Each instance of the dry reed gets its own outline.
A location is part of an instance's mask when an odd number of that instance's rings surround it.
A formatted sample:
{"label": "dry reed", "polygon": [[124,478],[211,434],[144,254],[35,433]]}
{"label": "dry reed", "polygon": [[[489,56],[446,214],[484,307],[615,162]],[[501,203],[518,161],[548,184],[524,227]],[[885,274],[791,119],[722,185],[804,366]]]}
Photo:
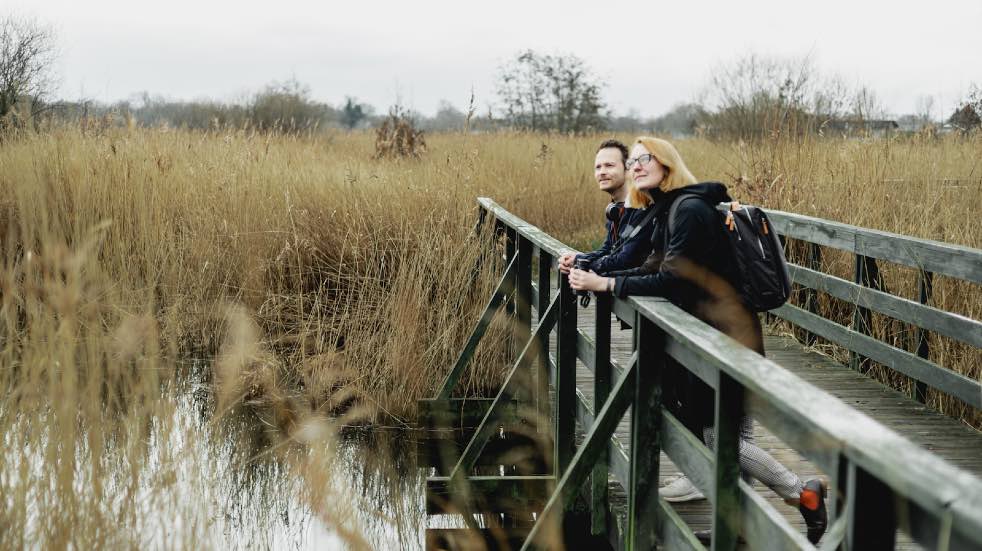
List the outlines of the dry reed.
{"label": "dry reed", "polygon": [[[167,520],[183,525],[173,547],[212,545],[215,528],[183,494],[178,479],[205,489],[214,465],[197,463],[187,424],[174,419],[188,357],[214,359],[203,380],[214,388],[218,418],[247,405],[258,405],[276,438],[327,449],[338,425],[329,416],[346,412],[352,420],[411,418],[415,399],[430,395],[455,357],[494,284],[496,263],[470,285],[471,271],[486,243],[472,237],[476,196],[485,195],[574,246],[588,248],[598,240],[604,201],[589,172],[599,136],[574,138],[524,134],[430,135],[426,153],[417,159],[376,159],[370,133],[287,136],[242,131],[202,133],[107,127],[94,132],[65,127],[0,143],[0,430],[7,453],[0,456],[0,527],[0,547],[140,547],[169,528],[153,511],[167,511]],[[734,196],[747,202],[885,230],[982,248],[982,220],[976,215],[982,196],[978,154],[982,136],[861,141],[824,139],[725,144],[690,139],[677,144],[696,176],[728,183]],[[507,326],[498,322],[482,347],[461,392],[476,393],[498,385],[507,360]],[[982,318],[976,285],[937,279],[934,305],[978,319]],[[334,494],[322,468],[329,455],[286,461],[315,486],[308,491],[318,517],[331,518],[318,504]],[[980,378],[980,352],[935,338],[931,357],[971,377]],[[883,269],[891,291],[910,297],[917,291],[910,275],[897,267]],[[937,395],[930,403],[979,426],[979,415]],[[827,254],[826,269],[849,278],[852,261],[844,255]],[[823,306],[839,318],[848,314],[830,300]],[[891,374],[880,375],[902,388],[910,382]],[[147,444],[178,437],[174,447]],[[336,524],[342,532],[353,529],[342,519]]]}

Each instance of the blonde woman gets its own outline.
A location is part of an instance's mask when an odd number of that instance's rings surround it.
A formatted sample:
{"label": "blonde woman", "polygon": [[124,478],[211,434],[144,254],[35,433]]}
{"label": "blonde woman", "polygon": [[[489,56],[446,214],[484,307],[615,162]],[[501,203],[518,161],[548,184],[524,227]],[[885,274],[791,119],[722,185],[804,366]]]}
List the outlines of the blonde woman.
{"label": "blonde woman", "polygon": [[[724,185],[716,182],[699,183],[686,166],[675,147],[665,140],[640,136],[634,144],[626,166],[634,181],[630,199],[635,206],[645,205],[654,212],[650,238],[652,252],[642,267],[609,277],[575,269],[570,272],[570,284],[574,289],[613,293],[617,296],[661,296],[763,355],[763,338],[759,318],[742,307],[732,285],[736,278],[733,254],[715,208],[718,203],[731,201]],[[806,522],[808,539],[816,544],[826,530],[825,483],[817,479],[803,483],[801,479],[752,442],[752,422],[745,418],[740,443],[740,464],[743,471],[767,485],[789,503],[797,505]],[[690,390],[670,389],[668,407],[673,408],[672,400],[686,404],[686,425],[698,431],[701,426],[704,441],[712,448],[715,440],[713,390],[685,370],[672,383]],[[675,501],[682,501],[698,492],[687,479],[681,478],[660,491]]]}

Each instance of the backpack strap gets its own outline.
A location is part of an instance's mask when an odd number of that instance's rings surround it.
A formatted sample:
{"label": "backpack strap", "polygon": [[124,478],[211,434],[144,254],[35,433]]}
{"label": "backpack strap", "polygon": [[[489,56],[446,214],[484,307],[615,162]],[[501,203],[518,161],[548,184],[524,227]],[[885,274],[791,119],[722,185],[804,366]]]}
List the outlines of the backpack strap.
{"label": "backpack strap", "polygon": [[644,217],[637,225],[633,227],[631,231],[627,236],[620,239],[615,247],[608,255],[609,256],[618,253],[628,241],[636,237],[641,230],[651,222],[655,214],[655,208],[649,208],[648,211]]}
{"label": "backpack strap", "polygon": [[676,214],[680,205],[687,199],[692,198],[699,198],[699,195],[690,193],[680,193],[673,201],[669,208],[666,226],[664,234],[664,252],[667,253],[671,233],[675,222]]}

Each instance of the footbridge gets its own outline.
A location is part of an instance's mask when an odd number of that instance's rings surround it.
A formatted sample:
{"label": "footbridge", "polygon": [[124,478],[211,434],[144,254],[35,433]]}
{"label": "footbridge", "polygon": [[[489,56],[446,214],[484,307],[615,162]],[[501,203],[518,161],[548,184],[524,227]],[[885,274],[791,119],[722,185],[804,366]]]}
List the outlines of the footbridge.
{"label": "footbridge", "polygon": [[[837,549],[860,550],[899,549],[982,550],[982,433],[965,422],[936,411],[937,396],[969,412],[982,410],[981,382],[942,365],[954,357],[982,359],[982,322],[931,305],[937,278],[945,278],[981,299],[982,251],[778,211],[767,213],[793,255],[794,300],[766,315],[769,330],[764,358],[661,298],[616,299],[599,293],[582,309],[555,261],[571,248],[487,198],[478,199],[480,224],[495,230],[488,254],[505,256],[503,275],[466,345],[433,398],[419,402],[420,421],[441,434],[422,446],[433,471],[427,482],[427,549]],[[828,482],[829,528],[816,547],[806,539],[800,513],[758,482],[741,478],[738,462],[739,419],[747,413],[754,419],[755,442],[803,479],[819,477]],[[464,399],[454,393],[494,317],[504,317],[514,327],[515,359],[497,395]],[[684,369],[715,389],[716,445],[712,451],[680,421],[681,416],[664,402],[663,382]],[[659,483],[683,473],[708,499],[673,504],[658,495]],[[881,281],[880,272],[893,264],[916,275],[918,299],[892,294]],[[822,272],[823,256],[848,255],[855,267],[852,280]],[[878,336],[875,322],[904,324],[904,338]],[[868,375],[876,370],[906,383],[907,392],[896,391]],[[944,355],[931,348],[942,339],[959,352]],[[696,535],[711,529],[709,542]]]}

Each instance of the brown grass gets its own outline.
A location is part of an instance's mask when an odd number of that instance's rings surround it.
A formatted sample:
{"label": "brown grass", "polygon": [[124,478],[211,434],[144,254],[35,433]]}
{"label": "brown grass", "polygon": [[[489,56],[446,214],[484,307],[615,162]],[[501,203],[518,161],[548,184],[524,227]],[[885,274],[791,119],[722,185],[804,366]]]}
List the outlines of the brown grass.
{"label": "brown grass", "polygon": [[[469,236],[476,218],[475,197],[484,194],[572,245],[586,248],[598,241],[604,198],[595,188],[590,169],[599,136],[579,138],[517,134],[428,136],[427,151],[418,159],[376,160],[370,133],[285,136],[241,132],[195,133],[105,127],[95,133],[66,128],[9,139],[0,145],[0,428],[6,453],[0,454],[1,546],[141,547],[162,529],[150,512],[163,509],[186,526],[174,547],[208,545],[216,527],[182,496],[178,476],[206,488],[209,470],[189,442],[164,448],[147,443],[191,430],[174,417],[188,357],[213,358],[205,379],[215,389],[217,419],[245,405],[259,405],[284,451],[290,442],[330,443],[337,424],[329,415],[348,411],[341,422],[411,417],[415,399],[430,395],[459,351],[497,277],[489,268],[473,286],[466,284],[484,243]],[[678,147],[698,178],[723,180],[741,201],[897,232],[982,248],[979,157],[982,137],[868,141],[819,140],[724,145],[698,140],[680,141]],[[506,361],[507,326],[497,323],[460,392],[472,392],[497,385]],[[980,319],[977,286],[938,278],[933,305]],[[980,352],[935,338],[931,357],[974,378],[980,377]],[[316,515],[332,520],[321,504],[332,483],[317,468],[326,455],[286,460],[310,482]],[[892,292],[915,296],[911,274],[890,267],[884,271]],[[933,405],[978,424],[977,412],[965,412],[951,401],[932,395]],[[827,269],[851,278],[851,259],[829,253]],[[910,382],[886,373],[882,376],[902,387]]]}

